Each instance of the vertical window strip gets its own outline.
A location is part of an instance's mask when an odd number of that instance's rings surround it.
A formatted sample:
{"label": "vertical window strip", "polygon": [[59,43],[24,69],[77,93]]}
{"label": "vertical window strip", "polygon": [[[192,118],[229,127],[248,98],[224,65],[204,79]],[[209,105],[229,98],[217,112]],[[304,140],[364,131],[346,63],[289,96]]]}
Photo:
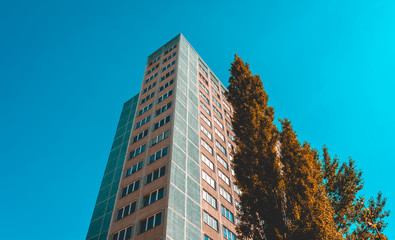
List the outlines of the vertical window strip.
{"label": "vertical window strip", "polygon": [[214,170],[214,164],[203,154],[201,154],[201,158],[202,162],[204,162],[213,172]]}
{"label": "vertical window strip", "polygon": [[219,230],[218,227],[218,221],[213,217],[207,213],[208,212],[203,211],[203,218],[204,222],[210,226],[212,228],[217,231]]}
{"label": "vertical window strip", "polygon": [[143,165],[143,161],[140,162],[134,165],[126,170],[126,176],[124,177],[127,177],[132,174],[142,169]]}
{"label": "vertical window strip", "polygon": [[147,175],[146,180],[145,186],[146,185],[165,175],[166,171],[166,166],[162,166],[164,167],[159,168]]}
{"label": "vertical window strip", "polygon": [[136,201],[132,203],[131,203],[124,207],[118,210],[118,212],[116,220],[117,221],[135,212],[136,210]]}
{"label": "vertical window strip", "polygon": [[212,135],[202,124],[201,126],[201,130],[211,141],[212,139]]}
{"label": "vertical window strip", "polygon": [[213,208],[217,209],[217,201],[213,196],[203,189],[203,199],[210,204]]}
{"label": "vertical window strip", "polygon": [[212,189],[216,189],[216,184],[215,180],[208,175],[203,169],[202,171],[202,178],[212,187],[214,188]]}
{"label": "vertical window strip", "polygon": [[150,156],[149,164],[150,164],[156,161],[164,156],[166,156],[168,151],[168,147],[165,147],[154,154]]}
{"label": "vertical window strip", "polygon": [[121,197],[123,197],[139,189],[140,181],[141,180],[138,180],[134,182],[127,186],[123,188]]}

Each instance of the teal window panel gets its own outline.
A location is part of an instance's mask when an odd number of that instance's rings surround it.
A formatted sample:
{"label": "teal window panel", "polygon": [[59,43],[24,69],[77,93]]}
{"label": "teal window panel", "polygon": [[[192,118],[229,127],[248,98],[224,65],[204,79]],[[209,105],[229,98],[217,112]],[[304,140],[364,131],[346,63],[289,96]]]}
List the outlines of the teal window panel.
{"label": "teal window panel", "polygon": [[187,238],[185,239],[190,240],[194,240],[201,239],[201,230],[197,228],[188,222],[186,222],[187,226],[186,224],[186,234]]}
{"label": "teal window panel", "polygon": [[197,94],[198,93],[198,89],[197,84],[193,84],[196,82],[191,83],[193,82],[190,82],[189,87],[189,88],[193,93]]}
{"label": "teal window panel", "polygon": [[99,193],[97,200],[97,203],[99,203],[105,200],[109,197],[110,189],[111,189],[111,185],[108,186],[100,190]]}
{"label": "teal window panel", "polygon": [[191,126],[193,128],[197,129],[199,128],[199,124],[197,118],[194,117],[191,112],[188,112],[188,122],[189,126]]}
{"label": "teal window panel", "polygon": [[178,100],[183,104],[185,105],[183,106],[187,106],[187,96],[182,92],[177,92],[176,95],[177,100]]}
{"label": "teal window panel", "polygon": [[187,174],[193,178],[193,179],[199,183],[200,183],[200,167],[195,161],[188,157],[188,163],[187,161],[188,169]]}
{"label": "teal window panel", "polygon": [[172,183],[185,193],[186,183],[185,184],[186,178],[186,174],[177,166],[173,164],[172,163],[171,169],[170,182]]}
{"label": "teal window panel", "polygon": [[110,195],[111,196],[117,193],[118,188],[119,184],[119,179],[113,183],[111,188]]}
{"label": "teal window panel", "polygon": [[198,101],[199,103],[197,95],[190,90],[189,91],[189,98],[194,105],[197,106],[198,106]]}
{"label": "teal window panel", "polygon": [[126,127],[127,126],[123,126],[119,128],[118,126],[114,139],[118,138],[119,137],[125,133]]}
{"label": "teal window panel", "polygon": [[119,179],[121,177],[122,171],[122,164],[121,166],[117,168],[114,175],[114,179]]}
{"label": "teal window panel", "polygon": [[105,215],[103,221],[102,229],[108,229],[111,221],[112,213],[109,213]]}
{"label": "teal window panel", "polygon": [[181,60],[178,62],[179,69],[180,69],[185,73],[187,73],[188,69],[188,68],[185,61],[183,59],[179,59]]}
{"label": "teal window panel", "polygon": [[114,171],[111,172],[105,175],[104,176],[102,180],[101,186],[100,189],[102,189],[112,183],[114,175]]}
{"label": "teal window panel", "polygon": [[200,229],[201,227],[201,207],[190,199],[191,198],[187,198],[187,206],[186,217],[189,221]]}
{"label": "teal window panel", "polygon": [[184,93],[185,95],[187,92],[187,86],[185,82],[180,79],[182,78],[178,78],[177,81],[177,89],[178,93],[180,91]]}
{"label": "teal window panel", "polygon": [[178,113],[175,113],[174,125],[182,132],[186,132],[187,128],[187,124],[186,123]]}
{"label": "teal window panel", "polygon": [[[185,219],[175,213],[175,212],[170,209],[168,209],[167,220],[167,225],[166,232],[168,236],[175,240],[183,240],[185,239],[184,234],[185,223]],[[170,238],[166,238],[168,239],[170,240]],[[196,238],[199,239],[201,238]]]}
{"label": "teal window panel", "polygon": [[98,219],[95,219],[97,220],[91,222],[88,232],[87,237],[88,238],[95,236],[100,233],[101,228],[103,220],[103,217],[102,217]]}
{"label": "teal window panel", "polygon": [[181,80],[182,81],[186,84],[187,84],[187,76],[186,72],[182,71],[184,70],[180,68],[179,67],[178,76],[177,80]]}
{"label": "teal window panel", "polygon": [[187,118],[187,110],[185,106],[179,101],[177,99],[176,106],[176,111],[184,120],[184,122]]}
{"label": "teal window panel", "polygon": [[197,163],[199,163],[199,149],[193,144],[189,141],[188,142],[188,153],[189,157],[195,161]]}
{"label": "teal window panel", "polygon": [[199,137],[198,133],[195,132],[194,128],[191,128],[189,125],[188,130],[188,138],[197,148],[199,145]]}
{"label": "teal window panel", "polygon": [[108,231],[104,231],[106,232],[102,232],[100,235],[99,240],[107,240],[107,237]]}
{"label": "teal window panel", "polygon": [[178,145],[179,147],[185,151],[186,151],[186,137],[182,134],[180,130],[177,129],[179,128],[174,128],[173,133],[173,139],[174,143]]}
{"label": "teal window panel", "polygon": [[107,163],[106,169],[105,170],[105,174],[109,174],[111,172],[115,170],[117,164],[118,158],[114,158],[116,159],[109,160]]}
{"label": "teal window panel", "polygon": [[184,193],[177,189],[174,185],[170,184],[169,193],[169,207],[171,207],[171,208],[182,216],[185,216],[185,199],[186,197]]}
{"label": "teal window panel", "polygon": [[188,59],[186,55],[187,53],[184,49],[180,49],[182,50],[179,52],[180,59],[186,63],[188,63]]}
{"label": "teal window panel", "polygon": [[[125,155],[126,151],[124,152],[119,156],[117,164],[117,168],[122,168],[125,160]],[[117,174],[116,176],[118,176]]]}
{"label": "teal window panel", "polygon": [[127,149],[128,145],[128,142],[123,141],[123,143],[121,147],[121,153],[125,153]]}
{"label": "teal window panel", "polygon": [[117,159],[119,155],[120,151],[120,148],[116,148],[118,149],[113,149],[110,154],[109,159],[110,161],[114,159]]}
{"label": "teal window panel", "polygon": [[[200,203],[200,185],[193,180],[192,179],[191,177],[187,176],[187,196],[189,197],[196,202]],[[198,170],[197,170],[198,172],[200,171]]]}
{"label": "teal window panel", "polygon": [[104,215],[107,204],[107,201],[104,201],[96,205],[92,216],[92,219],[96,219],[103,216]]}
{"label": "teal window panel", "polygon": [[106,213],[112,212],[112,211],[114,207],[116,196],[117,195],[114,195],[110,197],[108,201],[107,206]]}
{"label": "teal window panel", "polygon": [[192,62],[189,62],[189,69],[191,73],[195,76],[197,76],[197,72],[196,63],[197,65],[196,61]]}

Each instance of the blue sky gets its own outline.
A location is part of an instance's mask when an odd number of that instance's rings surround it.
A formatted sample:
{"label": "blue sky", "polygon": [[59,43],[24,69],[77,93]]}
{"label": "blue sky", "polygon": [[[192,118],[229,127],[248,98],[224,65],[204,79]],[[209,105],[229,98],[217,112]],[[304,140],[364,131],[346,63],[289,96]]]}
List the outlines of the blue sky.
{"label": "blue sky", "polygon": [[[395,129],[394,125],[395,53],[395,1],[389,0],[273,1],[172,1],[26,1],[16,0],[0,2],[0,126],[1,178],[0,230],[4,239],[77,239],[85,238],[123,102],[139,92],[147,56],[180,32],[184,35],[214,72],[226,84],[235,52],[249,63],[253,73],[260,75],[278,119],[286,117],[291,120],[300,140],[307,141],[319,150],[325,143],[332,154],[344,160],[350,155],[364,172],[365,186],[363,192],[367,198],[381,190],[388,199],[387,210],[394,210],[395,194],[393,190],[395,159],[393,151]],[[390,240],[395,236],[392,225],[394,217],[390,217],[386,233]]]}

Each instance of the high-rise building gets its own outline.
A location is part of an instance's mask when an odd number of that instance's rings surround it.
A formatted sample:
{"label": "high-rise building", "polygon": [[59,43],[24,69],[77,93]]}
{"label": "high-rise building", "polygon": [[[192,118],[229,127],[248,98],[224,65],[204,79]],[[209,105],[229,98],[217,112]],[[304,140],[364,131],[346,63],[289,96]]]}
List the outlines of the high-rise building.
{"label": "high-rise building", "polygon": [[143,81],[140,93],[124,104],[122,112],[86,239],[93,240],[105,239],[118,240],[134,239],[138,240],[165,239],[182,240],[235,239],[236,209],[239,191],[233,183],[233,171],[231,167],[233,143],[233,133],[230,119],[232,112],[231,106],[226,100],[224,94],[226,90],[224,86],[182,35],[179,34],[148,57]]}

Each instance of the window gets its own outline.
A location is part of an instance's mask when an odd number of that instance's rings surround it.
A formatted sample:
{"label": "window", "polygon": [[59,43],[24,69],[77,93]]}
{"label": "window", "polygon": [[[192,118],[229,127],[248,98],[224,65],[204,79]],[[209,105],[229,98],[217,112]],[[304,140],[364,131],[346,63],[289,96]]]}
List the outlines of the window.
{"label": "window", "polygon": [[148,71],[147,71],[146,75],[147,75],[156,70],[159,66],[159,64],[158,64],[152,68]]}
{"label": "window", "polygon": [[173,54],[172,54],[168,57],[163,60],[163,64],[164,63],[169,60],[177,54],[175,51]]}
{"label": "window", "polygon": [[162,166],[164,167],[159,168],[147,175],[146,179],[146,183],[144,184],[148,184],[165,175],[166,170],[166,166]]}
{"label": "window", "polygon": [[122,193],[121,197],[123,197],[139,189],[140,180],[138,180],[136,181],[131,184],[127,186],[122,189]]}
{"label": "window", "polygon": [[126,177],[142,169],[143,163],[143,161],[140,162],[134,165],[126,170],[126,174],[125,178]]}
{"label": "window", "polygon": [[137,135],[133,138],[133,143],[134,143],[148,135],[148,129],[145,130]]}
{"label": "window", "polygon": [[199,90],[199,95],[203,98],[208,105],[210,105],[210,102],[208,98],[200,91]]}
{"label": "window", "polygon": [[118,232],[113,235],[112,240],[127,240],[131,238],[132,228],[132,226],[129,227]]}
{"label": "window", "polygon": [[212,99],[217,106],[221,109],[222,109],[222,107],[218,101],[213,97],[215,96],[212,96]]}
{"label": "window", "polygon": [[149,82],[153,79],[159,74],[157,73],[155,73],[155,74],[145,80],[145,84]]}
{"label": "window", "polygon": [[225,138],[224,138],[223,134],[221,134],[219,130],[216,128],[214,128],[215,133],[219,136],[221,140],[225,142]]}
{"label": "window", "polygon": [[235,139],[233,135],[228,131],[227,130],[227,134],[232,141],[235,141]]}
{"label": "window", "polygon": [[217,125],[222,129],[224,129],[223,125],[214,115],[214,120]]}
{"label": "window", "polygon": [[137,116],[139,116],[145,112],[152,108],[152,103],[150,104],[139,111]]}
{"label": "window", "polygon": [[236,240],[235,234],[233,233],[228,229],[224,226],[223,227],[223,235],[225,239],[230,240]]}
{"label": "window", "polygon": [[199,78],[200,76],[201,80],[203,80],[206,85],[208,86],[208,82],[205,78],[200,72],[199,74]]}
{"label": "window", "polygon": [[146,147],[146,144],[145,144],[141,146],[136,149],[135,150],[131,152],[131,156],[130,159],[131,159],[145,151]]}
{"label": "window", "polygon": [[157,58],[152,61],[148,64],[150,66],[156,62],[160,59],[160,56],[157,57]]}
{"label": "window", "polygon": [[219,90],[219,88],[216,82],[215,83],[213,79],[215,79],[218,83],[218,79],[217,81],[216,76],[215,78],[211,72],[210,73],[211,77],[211,81],[213,85],[214,85],[217,90]]}
{"label": "window", "polygon": [[204,102],[200,102],[200,105],[209,116],[211,116],[211,112],[210,111],[203,103]]}
{"label": "window", "polygon": [[211,88],[214,95],[215,94],[218,98],[219,99],[221,99],[219,94],[216,92],[214,88]]}
{"label": "window", "polygon": [[140,221],[140,233],[142,233],[151,229],[155,227],[160,225],[162,220],[162,212],[160,212],[146,219]]}
{"label": "window", "polygon": [[177,44],[176,44],[170,48],[169,49],[165,51],[164,55],[165,55],[170,52],[177,47]]}
{"label": "window", "polygon": [[231,150],[232,151],[234,151],[234,149],[233,145],[229,142],[227,142],[228,146]]}
{"label": "window", "polygon": [[210,169],[214,171],[214,164],[203,154],[201,154],[201,158],[202,162],[204,162]]}
{"label": "window", "polygon": [[162,157],[167,155],[168,149],[169,148],[165,147],[154,154],[150,156],[149,164],[150,164],[161,158],[162,158]]}
{"label": "window", "polygon": [[228,127],[232,130],[233,130],[233,128],[231,124],[227,121],[226,122]]}
{"label": "window", "polygon": [[234,223],[234,217],[233,213],[222,205],[221,208],[222,215],[226,217],[230,222]]}
{"label": "window", "polygon": [[223,190],[222,186],[220,186],[220,195],[225,198],[228,202],[232,204],[232,198],[230,194],[224,189]]}
{"label": "window", "polygon": [[213,150],[202,138],[201,140],[201,144],[212,156],[213,154]]}
{"label": "window", "polygon": [[199,69],[208,77],[207,71],[199,64]]}
{"label": "window", "polygon": [[168,82],[159,88],[159,92],[160,92],[166,88],[174,83],[174,79],[172,79],[172,80]]}
{"label": "window", "polygon": [[151,115],[148,116],[136,124],[135,130],[136,129],[137,129],[146,123],[150,121],[151,117]]}
{"label": "window", "polygon": [[231,117],[226,110],[225,112],[224,110],[226,117],[227,115],[227,118],[231,119]]}
{"label": "window", "polygon": [[225,101],[222,101],[222,102],[228,110],[230,112],[232,112],[230,106],[229,108],[229,104],[228,106]]}
{"label": "window", "polygon": [[218,175],[226,184],[230,186],[230,181],[228,177],[221,171],[218,169]]}
{"label": "window", "polygon": [[118,210],[118,212],[117,216],[116,221],[125,217],[135,212],[136,210],[136,201]]}
{"label": "window", "polygon": [[151,193],[143,197],[144,207],[145,207],[157,201],[158,200],[162,199],[164,195],[164,187],[161,188],[156,190],[157,191],[151,192]]}
{"label": "window", "polygon": [[205,114],[200,113],[200,115],[203,121],[211,128],[211,121],[207,119],[204,115]]}
{"label": "window", "polygon": [[235,176],[235,172],[232,168],[231,171],[232,176]]}
{"label": "window", "polygon": [[[205,91],[208,96],[209,94],[209,92],[207,88],[199,81],[199,84],[201,88]],[[207,98],[207,100],[208,100],[208,99]]]}
{"label": "window", "polygon": [[162,72],[163,72],[175,64],[175,61],[172,62],[164,67],[163,69],[162,67]]}
{"label": "window", "polygon": [[204,222],[214,229],[214,230],[218,231],[218,221],[213,217],[207,213],[208,212],[203,211],[203,218]]}
{"label": "window", "polygon": [[235,185],[233,185],[234,192],[235,192],[239,195],[243,194],[242,193],[242,191]]}
{"label": "window", "polygon": [[208,131],[206,128],[205,129],[203,125],[201,125],[201,130],[211,141],[212,139],[212,134],[209,132]]}
{"label": "window", "polygon": [[165,75],[160,79],[160,82],[164,80],[173,74],[174,74],[175,70],[174,69],[172,70]]}
{"label": "window", "polygon": [[151,146],[153,146],[165,139],[169,136],[170,132],[170,130],[167,130],[151,140]]}
{"label": "window", "polygon": [[153,83],[149,86],[143,90],[143,94],[150,90],[151,89],[155,86],[156,86],[156,82]]}
{"label": "window", "polygon": [[209,185],[215,189],[216,189],[216,183],[214,179],[209,176],[206,172],[202,170],[202,177]]}
{"label": "window", "polygon": [[214,240],[206,235],[204,235],[204,240]]}
{"label": "window", "polygon": [[217,160],[224,168],[228,170],[228,165],[226,161],[221,157],[217,154],[216,156]]}
{"label": "window", "polygon": [[165,105],[161,108],[157,110],[156,111],[155,116],[158,116],[159,115],[168,109],[172,106],[172,102],[169,102],[169,103]]}
{"label": "window", "polygon": [[170,122],[171,118],[170,114],[169,116],[166,117],[158,122],[154,124],[154,130],[158,129],[159,128],[169,122]]}
{"label": "window", "polygon": [[227,155],[226,150],[216,139],[216,145],[218,148],[219,149],[222,151],[225,156]]}
{"label": "window", "polygon": [[218,110],[218,108],[217,110],[215,106],[213,106],[214,113],[215,111],[217,115],[222,119],[223,118],[222,115]]}
{"label": "window", "polygon": [[172,95],[173,90],[170,90],[170,91],[166,93],[157,99],[157,103],[159,103],[168,97]]}
{"label": "window", "polygon": [[217,200],[211,195],[206,191],[203,188],[203,199],[210,204],[213,208],[217,209]]}
{"label": "window", "polygon": [[155,94],[155,92],[152,92],[152,93],[148,95],[144,98],[141,100],[141,104],[142,104],[152,98]]}

